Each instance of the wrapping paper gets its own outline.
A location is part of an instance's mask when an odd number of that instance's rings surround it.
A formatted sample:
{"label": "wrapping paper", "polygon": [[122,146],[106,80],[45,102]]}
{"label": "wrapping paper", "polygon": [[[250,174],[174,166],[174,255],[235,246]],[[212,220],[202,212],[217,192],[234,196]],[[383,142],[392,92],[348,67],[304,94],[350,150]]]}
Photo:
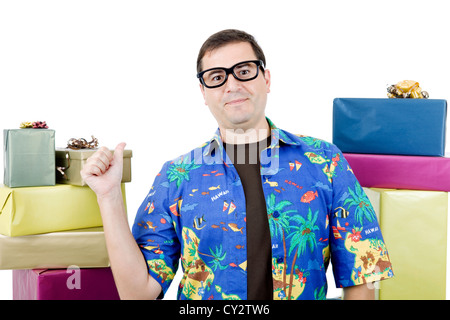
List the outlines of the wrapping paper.
{"label": "wrapping paper", "polygon": [[[56,149],[55,154],[57,167],[62,167],[63,174],[61,171],[56,171],[56,180],[58,183],[75,185],[80,186],[85,186],[86,184],[81,177],[80,172],[83,168],[87,159],[97,150],[84,150],[86,149],[77,150],[67,149]],[[132,150],[124,150],[123,174],[122,179],[122,183],[131,182],[131,164]]]}
{"label": "wrapping paper", "polygon": [[72,265],[76,265],[81,268],[102,267],[109,267],[109,261],[103,229],[101,226],[97,228],[91,228],[43,234],[11,237],[0,235],[0,269],[23,269],[46,268],[66,268]]}
{"label": "wrapping paper", "polygon": [[48,129],[6,129],[4,132],[4,184],[10,187],[39,186],[50,186],[55,185],[55,134],[54,130]]}
{"label": "wrapping paper", "polygon": [[74,266],[73,268],[63,269],[41,269],[13,270],[13,300],[117,300],[119,297],[110,268],[79,269]]}
{"label": "wrapping paper", "polygon": [[408,156],[387,155],[359,154],[344,153],[344,156],[348,162],[358,180],[363,187],[406,189],[411,190],[450,191],[450,158],[444,157]]}
{"label": "wrapping paper", "polygon": [[[82,187],[59,184],[54,186],[40,187],[11,188],[4,186],[0,186],[0,234],[8,236],[18,236],[86,228],[102,226],[102,221],[95,193],[88,187]],[[122,183],[122,190],[124,201],[126,207],[125,194],[125,185]]]}
{"label": "wrapping paper", "polygon": [[395,275],[393,279],[380,282],[379,299],[384,300],[405,300],[446,299],[447,229],[448,199],[448,192],[407,190],[395,190],[371,188],[371,190],[380,193],[380,226],[388,250]]}
{"label": "wrapping paper", "polygon": [[336,98],[333,102],[333,142],[345,153],[359,153],[405,155],[434,156],[443,156],[445,152],[445,137],[447,104],[446,100],[434,99],[373,99],[351,98]]}

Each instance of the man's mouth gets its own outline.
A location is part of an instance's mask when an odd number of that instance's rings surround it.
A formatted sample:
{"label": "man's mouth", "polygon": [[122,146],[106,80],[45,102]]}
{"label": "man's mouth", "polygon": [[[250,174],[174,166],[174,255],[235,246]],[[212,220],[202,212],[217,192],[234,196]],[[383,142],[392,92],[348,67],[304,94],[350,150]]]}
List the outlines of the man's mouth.
{"label": "man's mouth", "polygon": [[248,98],[244,98],[240,99],[237,99],[229,101],[224,104],[228,105],[237,105],[242,103],[246,101],[247,99]]}

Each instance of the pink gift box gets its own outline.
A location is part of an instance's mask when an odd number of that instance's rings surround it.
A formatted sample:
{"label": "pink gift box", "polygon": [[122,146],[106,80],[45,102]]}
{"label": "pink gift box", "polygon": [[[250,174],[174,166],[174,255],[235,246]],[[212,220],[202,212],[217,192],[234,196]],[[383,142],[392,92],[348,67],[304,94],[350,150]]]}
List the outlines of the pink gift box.
{"label": "pink gift box", "polygon": [[110,268],[100,268],[82,269],[75,267],[69,269],[31,269],[13,270],[13,300],[117,300],[119,297],[112,273]]}
{"label": "pink gift box", "polygon": [[418,190],[443,191],[450,192],[450,158],[442,157],[416,156],[383,155],[371,154],[365,154],[343,153],[360,184],[364,187],[377,188],[388,188]]}

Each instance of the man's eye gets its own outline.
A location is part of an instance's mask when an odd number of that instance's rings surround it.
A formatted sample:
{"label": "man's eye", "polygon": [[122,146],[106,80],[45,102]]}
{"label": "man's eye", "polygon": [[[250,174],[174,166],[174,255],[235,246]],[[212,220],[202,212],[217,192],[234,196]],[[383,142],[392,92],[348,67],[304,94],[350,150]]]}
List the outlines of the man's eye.
{"label": "man's eye", "polygon": [[225,75],[224,72],[218,71],[212,71],[212,72],[205,74],[204,78],[206,82],[211,84],[220,83],[225,80],[224,79]]}
{"label": "man's eye", "polygon": [[211,81],[216,82],[222,81],[223,77],[224,76],[218,75],[217,75],[213,77],[212,76]]}

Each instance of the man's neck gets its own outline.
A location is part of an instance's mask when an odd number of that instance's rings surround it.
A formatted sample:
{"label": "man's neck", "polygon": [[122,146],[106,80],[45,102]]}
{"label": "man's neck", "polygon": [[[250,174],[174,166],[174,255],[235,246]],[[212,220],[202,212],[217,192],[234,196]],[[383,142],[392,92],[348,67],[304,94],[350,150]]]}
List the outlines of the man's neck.
{"label": "man's neck", "polygon": [[255,128],[251,128],[247,129],[242,128],[234,129],[220,128],[221,134],[222,139],[224,143],[231,144],[249,144],[258,142],[263,140],[267,138],[271,134],[271,130],[266,119],[264,117],[264,121],[260,125]]}

